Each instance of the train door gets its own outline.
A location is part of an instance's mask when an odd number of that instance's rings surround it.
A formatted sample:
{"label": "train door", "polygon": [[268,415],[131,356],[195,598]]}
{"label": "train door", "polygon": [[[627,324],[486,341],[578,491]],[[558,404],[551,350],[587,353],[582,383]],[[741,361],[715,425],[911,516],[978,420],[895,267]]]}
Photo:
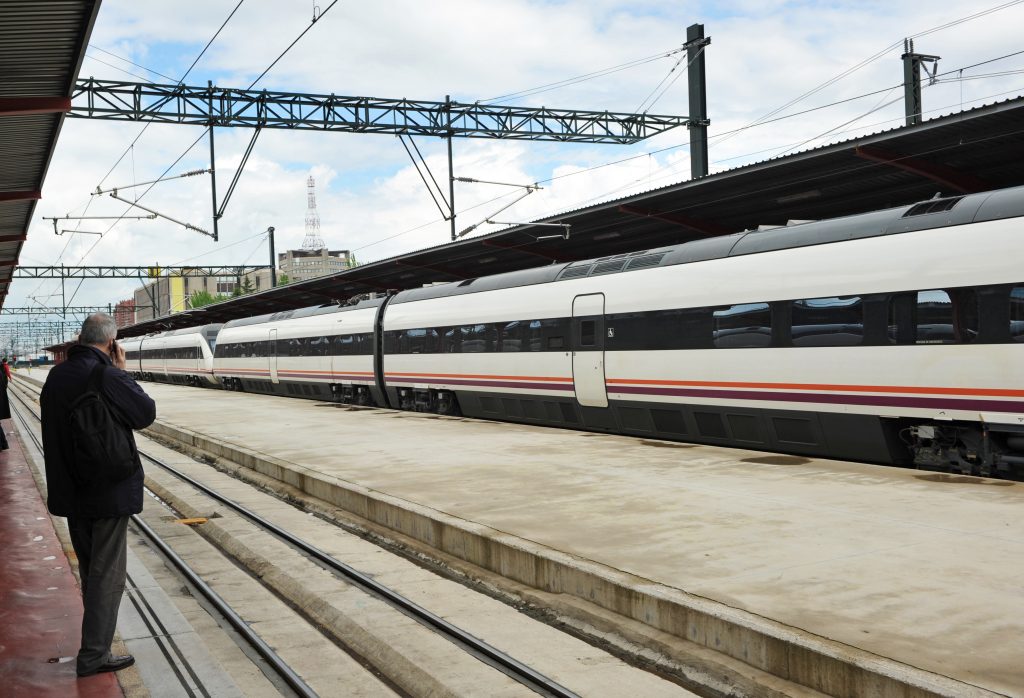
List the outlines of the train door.
{"label": "train door", "polygon": [[278,384],[277,359],[277,339],[278,329],[269,329],[268,356],[270,376],[272,384]]}
{"label": "train door", "polygon": [[589,294],[574,297],[572,309],[572,358],[574,387],[576,398],[582,406],[597,407],[607,407],[608,403],[605,379],[604,356],[604,294]]}

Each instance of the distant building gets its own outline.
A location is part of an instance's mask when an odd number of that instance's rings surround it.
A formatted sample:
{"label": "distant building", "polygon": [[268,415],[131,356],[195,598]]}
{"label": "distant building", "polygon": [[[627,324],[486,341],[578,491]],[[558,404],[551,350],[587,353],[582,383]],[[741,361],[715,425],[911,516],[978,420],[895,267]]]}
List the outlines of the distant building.
{"label": "distant building", "polygon": [[118,328],[129,326],[135,324],[136,320],[136,303],[134,299],[129,299],[118,302],[113,309],[113,316]]}
{"label": "distant building", "polygon": [[[277,275],[279,285],[283,274],[287,276],[289,283],[306,280],[347,270],[356,264],[349,250],[299,250],[290,250],[278,254],[278,264]],[[251,282],[256,292],[270,288],[270,269],[249,272],[246,276]]]}
{"label": "distant building", "polygon": [[239,280],[234,275],[210,277],[192,276],[162,276],[134,292],[135,322],[141,322],[189,309],[189,298],[195,291],[206,291],[213,295],[232,295]]}

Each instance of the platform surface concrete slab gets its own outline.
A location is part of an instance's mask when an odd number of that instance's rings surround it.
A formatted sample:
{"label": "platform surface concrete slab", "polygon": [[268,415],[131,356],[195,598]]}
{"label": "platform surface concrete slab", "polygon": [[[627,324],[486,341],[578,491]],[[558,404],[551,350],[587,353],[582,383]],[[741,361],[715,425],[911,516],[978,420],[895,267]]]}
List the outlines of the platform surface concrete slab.
{"label": "platform surface concrete slab", "polygon": [[913,470],[509,424],[370,409],[352,409],[319,402],[146,383],[158,404],[158,419],[527,540],[898,662],[1006,695],[1024,696],[1024,483],[947,476]]}

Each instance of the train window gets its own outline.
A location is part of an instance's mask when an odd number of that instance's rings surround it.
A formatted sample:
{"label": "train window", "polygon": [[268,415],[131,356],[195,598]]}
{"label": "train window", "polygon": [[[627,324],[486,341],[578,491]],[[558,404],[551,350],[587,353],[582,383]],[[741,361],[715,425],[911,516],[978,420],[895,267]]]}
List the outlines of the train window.
{"label": "train window", "polygon": [[309,348],[312,356],[326,356],[329,354],[329,350],[331,343],[329,338],[325,336],[310,338]]}
{"label": "train window", "polygon": [[953,304],[948,293],[942,290],[930,290],[917,292],[916,344],[937,344],[952,343],[956,341],[953,317]]}
{"label": "train window", "polygon": [[714,347],[719,348],[746,348],[771,346],[771,312],[768,303],[747,303],[718,308],[713,311],[713,329]]}
{"label": "train window", "polygon": [[514,321],[510,323],[505,324],[501,330],[499,351],[504,352],[519,352],[523,350],[523,338],[526,328],[523,322]]}
{"label": "train window", "polygon": [[949,295],[953,303],[953,323],[955,340],[960,343],[971,343],[977,338],[979,329],[979,303],[976,291],[970,287],[950,290]]}
{"label": "train window", "polygon": [[560,320],[556,319],[530,320],[523,338],[525,343],[524,350],[535,351],[543,351],[547,349],[561,349],[564,344],[562,335],[564,331]]}
{"label": "train window", "polygon": [[954,289],[950,291],[935,289],[906,294],[894,295],[890,303],[889,318],[889,336],[891,342],[899,344],[937,344],[970,343],[977,337],[979,317],[977,295],[973,289]]}
{"label": "train window", "polygon": [[791,305],[792,323],[791,337],[793,345],[800,347],[844,346],[854,346],[862,343],[864,331],[863,316],[863,305],[860,297],[829,297],[793,301]]}
{"label": "train window", "polygon": [[1016,287],[1011,290],[1009,297],[1010,323],[1010,334],[1012,341],[1019,342],[1024,342],[1024,287]]}
{"label": "train window", "polygon": [[596,321],[592,320],[581,320],[579,327],[580,327],[579,342],[581,347],[591,347],[596,345]]}
{"label": "train window", "polygon": [[414,329],[409,329],[399,333],[399,353],[410,353],[414,354],[427,353],[431,353],[431,341],[432,339],[431,332],[435,337],[437,332],[431,329],[419,328]]}
{"label": "train window", "polygon": [[489,351],[489,336],[490,325],[482,324],[462,326],[462,336],[461,351],[464,353],[479,353]]}
{"label": "train window", "polygon": [[347,356],[356,354],[355,348],[356,342],[354,335],[338,335],[333,338],[332,349],[332,354],[336,356]]}
{"label": "train window", "polygon": [[441,353],[459,353],[461,350],[461,340],[462,336],[460,328],[446,328],[441,337]]}

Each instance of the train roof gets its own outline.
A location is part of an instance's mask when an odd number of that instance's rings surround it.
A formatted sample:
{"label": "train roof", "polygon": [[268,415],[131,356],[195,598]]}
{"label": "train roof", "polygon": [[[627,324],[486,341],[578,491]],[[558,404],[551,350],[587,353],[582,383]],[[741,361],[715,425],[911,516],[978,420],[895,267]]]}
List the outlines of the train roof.
{"label": "train roof", "polygon": [[400,303],[544,283],[663,266],[668,266],[894,234],[1024,216],[1024,186],[947,198],[937,198],[911,205],[862,214],[696,240],[672,246],[537,268],[404,291],[398,294],[391,303]]}
{"label": "train roof", "polygon": [[157,336],[166,337],[190,334],[198,334],[208,335],[211,333],[215,334],[224,325],[221,323],[214,323],[205,325],[167,331]]}
{"label": "train roof", "polygon": [[223,325],[224,329],[271,322],[278,322],[293,319],[337,313],[341,313],[368,308],[379,307],[385,300],[381,298],[363,300],[354,305],[340,306],[334,303],[266,314],[233,320]]}

